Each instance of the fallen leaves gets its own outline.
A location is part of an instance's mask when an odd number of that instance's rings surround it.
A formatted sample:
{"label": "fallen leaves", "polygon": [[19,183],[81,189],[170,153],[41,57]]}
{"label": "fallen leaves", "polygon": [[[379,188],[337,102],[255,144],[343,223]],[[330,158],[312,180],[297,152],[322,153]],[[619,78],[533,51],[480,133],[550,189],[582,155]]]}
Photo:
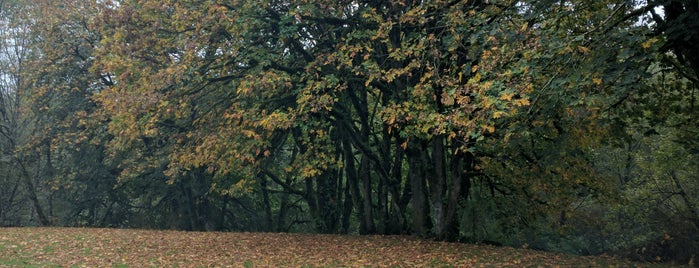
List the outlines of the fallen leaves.
{"label": "fallen leaves", "polygon": [[354,236],[309,234],[193,232],[142,230],[78,228],[0,228],[0,266],[13,266],[20,264],[27,266],[100,267],[492,267],[557,267],[637,266],[638,264],[626,262],[608,257],[583,257],[504,247],[426,241],[406,236]]}

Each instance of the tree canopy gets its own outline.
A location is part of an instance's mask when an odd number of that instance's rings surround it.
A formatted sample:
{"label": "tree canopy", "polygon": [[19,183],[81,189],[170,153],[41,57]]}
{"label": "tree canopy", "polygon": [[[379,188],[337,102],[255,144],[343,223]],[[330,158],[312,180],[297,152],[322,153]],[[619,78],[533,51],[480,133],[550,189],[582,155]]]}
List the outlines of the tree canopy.
{"label": "tree canopy", "polygon": [[[2,168],[11,171],[1,176],[0,224],[80,225],[215,230],[291,231],[331,233],[409,234],[451,241],[481,242],[486,241],[579,253],[621,252],[637,258],[662,258],[688,262],[699,245],[699,199],[696,181],[697,132],[695,94],[699,84],[697,1],[584,1],[476,1],[454,0],[409,1],[203,0],[173,1],[130,0],[118,1],[6,1],[2,2],[1,106]],[[34,206],[24,215],[15,209],[24,197]],[[659,214],[674,220],[657,221]],[[637,228],[623,229],[634,221]]]}

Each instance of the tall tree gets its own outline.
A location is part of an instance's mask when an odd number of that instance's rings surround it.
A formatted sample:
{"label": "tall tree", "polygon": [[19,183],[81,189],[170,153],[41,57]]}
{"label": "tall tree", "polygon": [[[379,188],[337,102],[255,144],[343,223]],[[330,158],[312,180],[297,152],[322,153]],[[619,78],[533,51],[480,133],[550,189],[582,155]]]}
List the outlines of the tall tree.
{"label": "tall tree", "polygon": [[28,138],[30,142],[23,150],[28,152],[39,151],[43,154],[45,183],[50,187],[47,193],[51,205],[50,214],[61,221],[56,224],[83,225],[107,225],[118,201],[114,188],[116,176],[110,166],[105,161],[105,144],[109,139],[104,126],[104,120],[96,116],[96,106],[92,98],[94,94],[111,85],[110,77],[101,73],[94,74],[91,70],[94,59],[94,50],[99,44],[102,34],[94,27],[95,19],[104,7],[96,1],[38,1],[32,1],[32,20],[36,22],[31,32],[33,39],[31,49],[38,52],[37,56],[27,61],[26,81],[31,84],[26,97],[27,115],[35,120],[34,130]]}
{"label": "tall tree", "polygon": [[[101,68],[116,75],[117,85],[99,96],[111,119],[110,128],[116,137],[113,149],[145,152],[131,146],[169,135],[169,152],[153,159],[170,159],[166,173],[173,178],[187,173],[189,169],[205,168],[213,175],[217,186],[232,185],[236,187],[220,189],[224,193],[235,193],[246,189],[252,178],[267,178],[287,192],[303,197],[320,230],[334,231],[343,213],[323,215],[347,197],[358,214],[362,234],[377,232],[377,216],[383,232],[393,227],[404,230],[408,226],[389,222],[393,216],[404,221],[411,203],[412,231],[428,235],[434,223],[439,237],[458,238],[457,202],[467,194],[469,178],[462,177],[473,167],[474,155],[468,150],[486,134],[494,131],[495,121],[528,104],[526,83],[516,88],[502,80],[520,81],[526,71],[522,62],[505,62],[505,56],[519,54],[519,48],[498,52],[498,37],[486,33],[499,31],[498,20],[510,20],[518,14],[510,11],[515,2],[494,4],[457,2],[414,3],[348,2],[308,3],[277,2],[225,4],[203,3],[153,3],[145,1],[121,3],[109,18],[112,31],[101,49]],[[507,68],[512,75],[489,74],[495,65]],[[223,179],[242,178],[237,183],[227,182]],[[480,58],[486,58],[490,63],[479,66]],[[285,164],[265,159],[285,159]],[[409,172],[402,171],[405,158]],[[146,169],[129,169],[138,174]],[[519,23],[515,29],[527,29]]]}
{"label": "tall tree", "polygon": [[38,224],[45,225],[50,224],[50,220],[46,213],[38,192],[40,180],[36,174],[41,174],[41,169],[36,158],[37,154],[25,154],[21,151],[29,141],[27,137],[32,131],[31,127],[34,125],[33,118],[26,116],[25,104],[27,93],[31,85],[27,80],[26,74],[27,62],[36,53],[31,48],[32,39],[30,29],[34,24],[28,16],[29,5],[21,1],[8,1],[3,3],[0,21],[2,25],[0,52],[0,78],[0,115],[2,119],[0,126],[0,136],[3,140],[3,154],[10,159],[10,166],[14,171],[10,173],[16,175],[23,184],[28,199],[32,205],[32,209],[38,218]]}

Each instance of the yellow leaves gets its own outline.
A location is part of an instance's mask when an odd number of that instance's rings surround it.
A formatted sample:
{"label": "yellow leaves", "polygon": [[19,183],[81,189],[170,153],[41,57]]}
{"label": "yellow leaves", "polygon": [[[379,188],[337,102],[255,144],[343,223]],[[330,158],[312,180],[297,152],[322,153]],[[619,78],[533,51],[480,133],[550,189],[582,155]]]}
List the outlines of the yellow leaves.
{"label": "yellow leaves", "polygon": [[244,137],[249,138],[251,138],[257,140],[258,140],[262,137],[256,132],[251,130],[243,129],[242,131],[241,129],[241,133]]}
{"label": "yellow leaves", "polygon": [[305,178],[311,178],[319,175],[323,172],[322,171],[310,165],[304,165],[302,169],[300,175]]}
{"label": "yellow leaves", "polygon": [[495,111],[493,114],[492,118],[495,119],[501,118],[502,117],[506,115],[507,115],[507,113],[503,111]]}
{"label": "yellow leaves", "polygon": [[241,196],[245,194],[249,193],[253,191],[253,188],[254,182],[249,180],[243,179],[238,180],[236,183],[225,189],[220,190],[221,195],[233,196],[233,197],[237,196]]}
{"label": "yellow leaves", "polygon": [[511,93],[505,93],[501,94],[500,99],[501,100],[508,101],[512,100],[512,97],[516,94],[513,92],[509,92]]}
{"label": "yellow leaves", "polygon": [[517,99],[513,102],[515,106],[521,107],[524,106],[529,106],[530,104],[530,102],[528,98],[519,98],[521,99]]}
{"label": "yellow leaves", "polygon": [[248,77],[248,79],[245,79],[240,82],[236,89],[236,93],[239,95],[249,95],[253,90],[252,81],[254,81],[254,78],[252,77]]}
{"label": "yellow leaves", "polygon": [[419,22],[425,20],[424,16],[427,11],[425,8],[419,7],[413,7],[403,14],[400,18],[400,22],[404,24],[409,24]]}
{"label": "yellow leaves", "polygon": [[370,85],[373,80],[373,79],[374,78],[370,77],[365,81],[365,85],[363,86],[368,87]]}
{"label": "yellow leaves", "polygon": [[598,77],[593,77],[592,80],[594,84],[598,86],[602,84],[602,79]]}
{"label": "yellow leaves", "polygon": [[590,52],[590,49],[587,47],[581,46],[577,46],[577,50],[581,53],[586,54]]}
{"label": "yellow leaves", "polygon": [[520,27],[519,31],[521,32],[525,32],[528,28],[528,22],[524,22]]}
{"label": "yellow leaves", "polygon": [[[476,73],[471,79],[472,80],[468,82],[476,83],[481,81],[481,75],[480,73]],[[475,69],[475,66],[474,67]]]}
{"label": "yellow leaves", "polygon": [[[493,85],[493,81],[492,81],[488,80],[490,81],[486,81],[482,83],[482,86],[483,90],[486,90],[490,89]],[[480,79],[480,77],[477,78]]]}
{"label": "yellow leaves", "polygon": [[658,40],[657,38],[650,38],[641,44],[642,48],[647,49],[651,48]]}
{"label": "yellow leaves", "polygon": [[288,129],[293,123],[295,117],[285,112],[277,111],[273,112],[269,114],[266,114],[266,111],[262,111],[263,115],[261,119],[256,123],[264,129],[270,131],[277,129]]}

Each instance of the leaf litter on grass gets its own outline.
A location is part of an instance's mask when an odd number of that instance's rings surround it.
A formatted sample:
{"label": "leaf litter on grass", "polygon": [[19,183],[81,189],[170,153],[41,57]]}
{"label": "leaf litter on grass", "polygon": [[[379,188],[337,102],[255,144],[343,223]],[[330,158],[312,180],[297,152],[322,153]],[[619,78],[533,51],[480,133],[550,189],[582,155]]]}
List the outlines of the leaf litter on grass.
{"label": "leaf litter on grass", "polygon": [[81,228],[0,228],[0,266],[44,267],[49,266],[74,267],[636,267],[645,265],[605,256],[587,257],[495,246],[451,243],[422,240],[407,236],[367,236],[267,233],[190,232],[177,231]]}

